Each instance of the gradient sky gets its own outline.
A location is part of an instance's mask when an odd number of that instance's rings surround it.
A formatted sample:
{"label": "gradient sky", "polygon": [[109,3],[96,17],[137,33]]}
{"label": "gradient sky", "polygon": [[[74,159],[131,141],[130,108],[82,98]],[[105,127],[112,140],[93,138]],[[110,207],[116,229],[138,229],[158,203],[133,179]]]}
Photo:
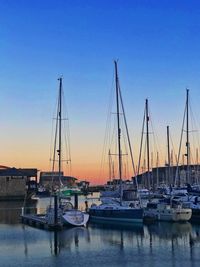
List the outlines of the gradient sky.
{"label": "gradient sky", "polygon": [[171,133],[176,144],[179,140],[185,99],[185,87],[190,89],[191,101],[194,114],[199,126],[200,75],[200,2],[193,0],[188,1],[180,0],[116,0],[70,0],[17,0],[0,0],[0,117],[1,121],[0,142],[0,164],[9,166],[22,167],[34,167],[44,171],[50,169],[49,160],[52,120],[57,97],[58,85],[57,78],[62,74],[69,119],[71,138],[72,169],[74,175],[81,179],[85,178],[96,183],[100,183],[99,173],[103,144],[109,97],[113,76],[113,59],[119,59],[119,76],[136,162],[138,154],[145,98],[149,98],[149,103],[156,134],[159,138],[160,146],[164,160],[166,145],[166,125],[170,125]]}

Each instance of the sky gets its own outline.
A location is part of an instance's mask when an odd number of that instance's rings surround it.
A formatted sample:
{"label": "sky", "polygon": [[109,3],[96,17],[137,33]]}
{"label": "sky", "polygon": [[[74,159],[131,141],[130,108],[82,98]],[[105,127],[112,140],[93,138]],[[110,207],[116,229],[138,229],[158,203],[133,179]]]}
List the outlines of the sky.
{"label": "sky", "polygon": [[34,167],[44,171],[50,170],[50,147],[52,132],[52,120],[55,108],[58,91],[58,77],[63,76],[63,85],[69,120],[72,164],[72,174],[80,179],[86,179],[93,183],[101,183],[107,180],[107,175],[100,177],[101,162],[110,91],[112,86],[114,67],[113,60],[118,58],[119,77],[134,154],[134,158],[137,165],[145,98],[148,98],[155,133],[159,143],[160,161],[164,163],[166,152],[166,126],[170,124],[170,131],[176,147],[178,147],[185,101],[186,88],[190,89],[191,106],[196,118],[197,129],[200,121],[199,115],[200,87],[200,51],[199,47],[200,39],[200,2],[193,0],[188,1],[180,0],[116,0],[84,0],[42,0],[20,0],[16,1],[6,0],[0,0],[0,118],[1,122],[0,141],[0,164],[12,167]]}

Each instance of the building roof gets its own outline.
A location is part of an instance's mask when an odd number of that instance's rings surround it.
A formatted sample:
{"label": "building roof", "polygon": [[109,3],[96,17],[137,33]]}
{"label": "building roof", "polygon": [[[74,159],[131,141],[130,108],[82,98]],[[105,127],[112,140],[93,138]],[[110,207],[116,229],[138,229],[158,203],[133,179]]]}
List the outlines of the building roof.
{"label": "building roof", "polygon": [[35,168],[20,168],[17,170],[21,171],[27,175],[25,176],[32,177],[36,177],[37,175],[38,170]]}
{"label": "building roof", "polygon": [[11,168],[8,168],[4,169],[0,169],[0,176],[28,176],[26,172],[25,174],[24,170],[23,172],[22,169]]}

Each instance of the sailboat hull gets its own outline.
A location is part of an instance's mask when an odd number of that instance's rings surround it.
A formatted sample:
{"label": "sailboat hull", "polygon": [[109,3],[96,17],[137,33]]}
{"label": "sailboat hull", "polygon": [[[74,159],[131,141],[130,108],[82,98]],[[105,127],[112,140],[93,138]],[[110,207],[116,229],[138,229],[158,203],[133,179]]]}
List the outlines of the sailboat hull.
{"label": "sailboat hull", "polygon": [[111,222],[126,223],[143,222],[143,209],[140,208],[136,209],[124,209],[126,208],[118,209],[94,209],[91,208],[89,212],[90,218],[93,221],[98,222],[96,221],[103,222]]}
{"label": "sailboat hull", "polygon": [[78,210],[70,210],[63,213],[62,218],[63,225],[68,226],[86,226],[87,223],[89,219],[89,214],[82,212]]}

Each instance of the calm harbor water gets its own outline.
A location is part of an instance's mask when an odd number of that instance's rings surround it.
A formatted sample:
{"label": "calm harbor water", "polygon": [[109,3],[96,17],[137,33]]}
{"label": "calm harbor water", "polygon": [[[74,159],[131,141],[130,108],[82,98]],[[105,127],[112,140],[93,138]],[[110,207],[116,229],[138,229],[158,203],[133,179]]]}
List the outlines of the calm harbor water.
{"label": "calm harbor water", "polygon": [[[124,226],[118,227],[114,225],[105,225],[89,224],[87,228],[71,228],[58,232],[51,232],[20,224],[20,217],[22,202],[0,202],[0,266],[4,267],[39,266],[51,267],[56,266],[88,266],[92,267],[105,266],[146,266],[150,267],[171,266],[185,266],[200,267],[200,225],[193,225],[189,223],[159,223],[148,225],[137,224],[132,227]],[[49,199],[39,199],[37,202],[29,203],[29,207],[37,208],[40,213],[49,202]],[[84,199],[79,204],[83,205]]]}

